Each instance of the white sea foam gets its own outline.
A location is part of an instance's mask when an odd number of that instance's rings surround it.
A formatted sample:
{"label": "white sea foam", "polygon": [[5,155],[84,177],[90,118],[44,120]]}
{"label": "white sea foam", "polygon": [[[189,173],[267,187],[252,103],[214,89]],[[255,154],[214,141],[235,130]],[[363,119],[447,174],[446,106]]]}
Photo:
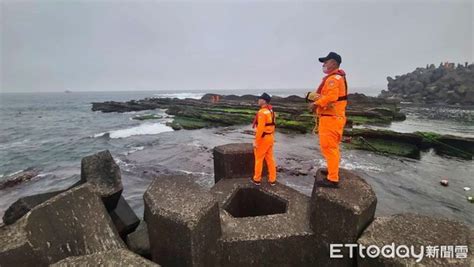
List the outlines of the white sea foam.
{"label": "white sea foam", "polygon": [[[174,98],[183,99],[187,98],[196,99],[201,99],[204,94],[205,93],[193,93],[188,92],[184,93],[163,93],[155,94],[153,95],[159,98]],[[229,94],[238,95],[236,96],[241,96],[245,94],[250,94],[259,95],[263,93],[263,91],[259,92],[261,91],[255,92],[251,91],[244,93],[236,93],[229,91],[230,92],[225,92],[223,93],[224,95]],[[287,97],[293,95],[298,95],[302,96],[302,93],[301,93],[295,92],[297,93],[276,93],[271,95],[282,97]]]}
{"label": "white sea foam", "polygon": [[366,171],[381,172],[382,170],[381,168],[375,165],[371,165],[358,163],[355,164],[351,162],[347,162],[344,160],[342,160],[341,165],[341,167],[346,169],[353,170],[357,169]]}
{"label": "white sea foam", "polygon": [[41,173],[36,176],[38,177],[44,177],[49,175],[53,175],[53,173]]}
{"label": "white sea foam", "polygon": [[144,146],[140,146],[136,147],[131,147],[130,153],[131,152],[134,151],[132,152],[140,151],[144,149]]}
{"label": "white sea foam", "polygon": [[118,158],[114,158],[115,162],[119,165],[122,170],[127,171],[131,171],[131,167],[133,167],[133,165],[124,161],[123,161]]}
{"label": "white sea foam", "polygon": [[18,170],[18,171],[8,174],[5,176],[10,177],[16,175],[24,171],[25,170]]}
{"label": "white sea foam", "polygon": [[[375,164],[365,163],[361,163],[359,162],[355,163],[353,159],[347,159],[343,158],[340,163],[340,167],[343,168],[350,170],[361,170],[365,171],[380,172],[384,170]],[[314,159],[315,165],[315,166],[326,167],[326,161],[323,159],[316,159],[315,161]]]}
{"label": "white sea foam", "polygon": [[146,123],[140,125],[129,128],[116,130],[112,131],[95,134],[93,138],[101,137],[107,135],[112,139],[121,138],[126,138],[131,136],[140,135],[152,135],[161,133],[166,132],[173,131],[172,128],[160,123]]}
{"label": "white sea foam", "polygon": [[12,176],[16,175],[24,171],[25,170],[21,170],[17,171],[7,174],[8,173],[0,174],[0,181],[1,179],[1,178],[6,177],[7,177],[7,179]]}
{"label": "white sea foam", "polygon": [[124,153],[124,155],[128,155],[134,153],[138,151],[140,151],[144,149],[144,146],[138,146],[136,147],[130,147],[130,150]]}
{"label": "white sea foam", "polygon": [[109,132],[110,136],[110,138],[125,138],[136,135],[147,135],[160,134],[158,133],[173,131],[173,129],[163,124],[158,123],[155,123],[151,124],[142,124],[134,127],[112,131]]}
{"label": "white sea foam", "polygon": [[108,133],[109,132],[101,132],[103,133],[94,134],[93,137],[96,138],[101,137]]}
{"label": "white sea foam", "polygon": [[195,172],[183,170],[179,170],[177,171],[182,172],[186,174],[190,174],[201,175],[206,175],[209,173],[203,172]]}
{"label": "white sea foam", "polygon": [[197,99],[201,99],[204,94],[205,93],[162,93],[158,94],[153,94],[159,98],[174,98],[183,99],[188,98]]}

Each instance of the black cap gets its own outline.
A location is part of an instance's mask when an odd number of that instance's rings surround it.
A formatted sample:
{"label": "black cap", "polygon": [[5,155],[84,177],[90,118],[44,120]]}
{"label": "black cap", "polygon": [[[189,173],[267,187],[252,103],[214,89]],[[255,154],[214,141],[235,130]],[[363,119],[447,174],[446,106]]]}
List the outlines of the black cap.
{"label": "black cap", "polygon": [[262,94],[262,95],[258,97],[258,99],[262,99],[266,101],[268,103],[270,103],[271,99],[271,96],[269,94],[265,93]]}
{"label": "black cap", "polygon": [[323,62],[322,63],[330,59],[333,59],[340,64],[341,64],[342,60],[341,56],[338,54],[334,52],[330,52],[326,57],[321,57],[319,58],[319,62]]}

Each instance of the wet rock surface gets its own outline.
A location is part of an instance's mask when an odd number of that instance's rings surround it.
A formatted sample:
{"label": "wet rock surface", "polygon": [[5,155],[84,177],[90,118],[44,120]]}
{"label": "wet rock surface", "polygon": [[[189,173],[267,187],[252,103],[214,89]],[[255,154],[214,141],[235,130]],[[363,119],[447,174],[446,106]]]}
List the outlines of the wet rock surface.
{"label": "wet rock surface", "polygon": [[[191,99],[163,98],[148,98],[140,100],[133,100],[126,102],[116,102],[112,101],[97,103],[92,103],[92,110],[106,112],[123,112],[158,109],[167,109],[167,113],[174,116],[174,121],[168,125],[176,130],[185,129],[195,129],[220,126],[226,126],[252,123],[254,117],[258,109],[256,104],[257,96],[247,95],[241,96],[208,94],[203,96],[201,100]],[[362,124],[388,124],[394,120],[403,120],[404,116],[398,110],[396,101],[388,100],[366,96],[362,94],[350,94],[347,115],[350,122],[355,125]],[[307,109],[307,105],[304,98],[297,96],[282,97],[274,96],[271,101],[278,116],[277,120],[278,124],[277,130],[304,133],[310,132],[314,128],[313,116]],[[219,100],[215,100],[217,95]]]}
{"label": "wet rock surface", "polygon": [[474,153],[474,138],[464,137],[460,137],[449,135],[442,135],[429,132],[400,133],[388,130],[362,129],[353,129],[344,131],[344,135],[351,137],[351,142],[344,144],[346,148],[367,150],[386,155],[393,155],[417,159],[420,159],[420,152],[432,149],[439,155],[450,156],[470,160],[472,160]]}
{"label": "wet rock surface", "polygon": [[[345,148],[367,150],[386,155],[392,155],[420,159],[420,150],[434,148],[438,154],[458,157],[471,160],[474,152],[459,144],[463,141],[472,147],[474,141],[468,138],[442,136],[450,140],[458,138],[459,142],[444,141],[440,139],[423,141],[424,147],[417,144],[417,133],[409,134],[386,131],[380,131],[376,137],[371,136],[368,142],[362,141],[360,137],[368,138],[367,135],[372,135],[373,130],[367,129],[351,129],[355,126],[365,125],[378,126],[388,126],[394,121],[402,121],[406,119],[405,114],[401,113],[398,100],[372,97],[357,93],[349,95],[346,114],[347,118],[346,128],[351,130],[346,131],[346,136],[358,136],[351,144]],[[207,94],[199,100],[193,99],[149,98],[141,100],[134,100],[127,102],[113,102],[93,103],[92,110],[99,110],[105,112],[122,112],[133,111],[139,108],[146,109],[154,109],[158,108],[167,109],[167,113],[174,116],[174,121],[167,124],[175,130],[208,128],[212,127],[251,124],[257,111],[256,96],[247,95],[241,96]],[[314,127],[314,115],[308,111],[304,98],[297,96],[281,97],[275,96],[271,101],[276,114],[277,131],[303,134],[312,132]],[[212,101],[214,96],[219,96],[219,101]],[[431,136],[436,135],[431,133],[421,133]]]}
{"label": "wet rock surface", "polygon": [[[472,252],[474,248],[474,230],[468,226],[459,222],[441,218],[436,218],[420,215],[407,213],[405,214],[399,214],[386,217],[378,217],[373,222],[362,234],[357,243],[366,247],[374,245],[380,248],[387,245],[395,244],[396,246],[403,245],[410,247],[413,246],[417,254],[422,250],[426,253],[427,246],[433,246],[433,253],[432,257],[425,254],[423,258],[420,262],[416,262],[416,258],[412,257],[407,258],[395,257],[388,257],[380,256],[376,258],[366,257],[362,259],[359,255],[358,262],[358,266],[425,266],[473,266],[474,262],[474,256]],[[457,251],[456,247],[464,247],[463,251],[468,250],[467,254],[456,254],[462,250]],[[448,246],[452,246],[451,249],[452,253],[442,254],[442,245],[445,251],[449,251]]]}
{"label": "wet rock surface", "polygon": [[34,168],[29,168],[25,170],[13,175],[6,177],[0,181],[0,190],[16,186],[17,185],[28,181],[34,178],[39,174],[39,170]]}

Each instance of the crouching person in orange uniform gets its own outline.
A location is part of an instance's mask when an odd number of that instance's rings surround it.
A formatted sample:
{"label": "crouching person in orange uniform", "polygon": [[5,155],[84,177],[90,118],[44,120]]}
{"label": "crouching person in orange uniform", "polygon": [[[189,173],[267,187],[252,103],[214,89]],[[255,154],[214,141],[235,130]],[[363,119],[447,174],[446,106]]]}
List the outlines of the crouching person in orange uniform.
{"label": "crouching person in orange uniform", "polygon": [[338,69],[342,61],[341,56],[331,51],[326,57],[319,58],[319,61],[323,63],[323,71],[326,75],[323,79],[316,93],[316,100],[311,104],[313,109],[316,108],[319,123],[318,130],[320,146],[321,152],[326,160],[328,169],[327,178],[316,182],[317,185],[323,187],[330,187],[337,188],[339,185],[339,173],[340,153],[339,146],[342,139],[343,131],[346,120],[345,111],[347,103],[347,84],[344,70]]}
{"label": "crouching person in orange uniform", "polygon": [[260,108],[254,120],[253,127],[256,128],[254,145],[255,165],[254,175],[252,181],[256,185],[261,185],[261,179],[264,159],[266,161],[268,169],[268,181],[272,186],[276,184],[276,166],[273,154],[275,123],[275,115],[270,104],[271,99],[270,95],[263,93],[258,99],[258,104]]}

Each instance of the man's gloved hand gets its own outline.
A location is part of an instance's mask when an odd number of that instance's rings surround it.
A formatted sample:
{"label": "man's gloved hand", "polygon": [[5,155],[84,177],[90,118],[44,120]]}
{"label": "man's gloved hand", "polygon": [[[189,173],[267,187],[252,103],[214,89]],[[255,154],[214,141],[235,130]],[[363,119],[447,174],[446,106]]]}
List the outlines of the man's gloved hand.
{"label": "man's gloved hand", "polygon": [[314,102],[320,98],[321,96],[321,95],[315,92],[309,92],[307,93],[305,98],[307,102]]}

